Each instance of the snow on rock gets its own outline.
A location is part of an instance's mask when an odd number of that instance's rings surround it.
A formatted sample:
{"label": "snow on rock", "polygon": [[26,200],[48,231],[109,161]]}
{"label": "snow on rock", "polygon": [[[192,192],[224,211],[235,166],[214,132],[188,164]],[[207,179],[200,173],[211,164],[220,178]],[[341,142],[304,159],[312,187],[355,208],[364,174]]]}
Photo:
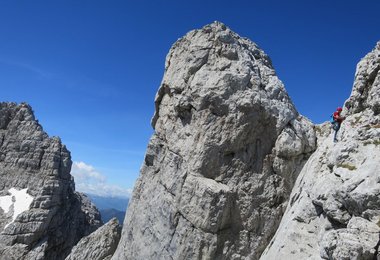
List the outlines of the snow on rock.
{"label": "snow on rock", "polygon": [[100,215],[93,204],[82,194],[75,192],[74,180],[70,174],[71,164],[70,152],[66,148],[58,137],[49,137],[35,118],[32,108],[26,103],[19,104],[7,102],[0,102],[0,192],[1,202],[0,215],[0,259],[18,260],[25,259],[44,260],[48,259],[63,260],[70,252],[72,247],[83,237],[91,233],[101,224]]}
{"label": "snow on rock", "polygon": [[16,188],[12,188],[8,190],[11,195],[9,195],[0,197],[0,207],[3,209],[4,213],[8,213],[12,208],[13,205],[13,213],[11,222],[7,224],[4,228],[4,229],[16,219],[18,215],[27,210],[28,210],[33,200],[33,197],[27,193],[27,188],[19,190],[16,189]]}

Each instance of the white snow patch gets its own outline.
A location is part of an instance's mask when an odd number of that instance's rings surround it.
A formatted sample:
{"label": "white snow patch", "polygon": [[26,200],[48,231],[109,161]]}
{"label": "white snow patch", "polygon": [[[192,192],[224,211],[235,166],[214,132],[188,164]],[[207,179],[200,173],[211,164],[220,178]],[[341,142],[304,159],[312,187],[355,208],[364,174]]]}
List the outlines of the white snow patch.
{"label": "white snow patch", "polygon": [[11,205],[13,204],[12,201],[12,196],[10,195],[6,195],[8,196],[0,196],[0,209],[1,207],[6,215],[10,209]]}
{"label": "white snow patch", "polygon": [[29,209],[32,202],[34,198],[30,195],[27,192],[27,188],[20,190],[15,189],[17,188],[13,188],[9,189],[10,194],[12,195],[0,196],[0,207],[4,210],[5,214],[9,212],[12,206],[13,206],[13,212],[12,221],[5,226],[4,229],[17,218],[18,215],[25,211]]}

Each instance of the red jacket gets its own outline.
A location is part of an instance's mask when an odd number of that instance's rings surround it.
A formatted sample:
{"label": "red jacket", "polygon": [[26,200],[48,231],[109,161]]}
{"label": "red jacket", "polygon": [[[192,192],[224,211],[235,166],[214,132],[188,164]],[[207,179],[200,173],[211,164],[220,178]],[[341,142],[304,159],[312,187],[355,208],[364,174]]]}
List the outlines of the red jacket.
{"label": "red jacket", "polygon": [[338,123],[342,123],[342,122],[345,118],[340,116],[340,112],[336,111],[337,112],[334,112],[333,116],[334,120],[338,122]]}

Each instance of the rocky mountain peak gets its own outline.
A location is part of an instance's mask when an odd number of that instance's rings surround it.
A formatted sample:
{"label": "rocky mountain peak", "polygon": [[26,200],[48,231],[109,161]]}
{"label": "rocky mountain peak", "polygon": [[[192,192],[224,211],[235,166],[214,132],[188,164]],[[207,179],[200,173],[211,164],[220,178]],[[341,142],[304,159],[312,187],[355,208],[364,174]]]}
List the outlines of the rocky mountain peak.
{"label": "rocky mountain peak", "polygon": [[[199,102],[192,104],[195,109],[203,109],[208,97],[203,97],[207,92],[220,90],[219,91],[222,99],[233,94],[238,90],[237,87],[244,88],[258,89],[267,83],[261,80],[268,79],[272,76],[275,78],[275,72],[272,66],[269,58],[257,45],[247,39],[242,38],[220,22],[215,22],[198,30],[193,30],[180,39],[174,44],[166,58],[165,74],[160,88],[156,96],[156,111],[152,121],[153,128],[156,128],[156,124],[159,114],[162,97],[167,93],[174,95],[178,95],[178,101],[177,110],[186,110],[185,107],[190,105],[190,101],[198,96],[200,97]],[[271,94],[279,99],[284,98],[290,102],[281,84],[275,89],[271,89]],[[202,87],[194,87],[193,84],[200,80],[204,81]],[[225,82],[212,82],[217,79]],[[275,83],[269,86],[267,90],[275,85]],[[252,79],[251,75],[258,75]],[[265,73],[263,76],[259,73]]]}
{"label": "rocky mountain peak", "polygon": [[374,114],[376,115],[380,114],[380,47],[380,40],[376,45],[374,49],[363,58],[358,64],[356,70],[354,83],[352,91],[350,98],[346,101],[345,106],[347,109],[349,114],[357,113],[367,109],[373,110]]}
{"label": "rocky mountain peak", "polygon": [[21,104],[1,102],[0,107],[0,259],[63,259],[69,254],[72,247],[84,236],[95,230],[101,223],[99,213],[92,203],[82,194],[75,192],[73,179],[70,174],[71,162],[70,153],[58,137],[50,138],[43,130],[40,124],[36,121],[32,108],[26,103]]}
{"label": "rocky mountain peak", "polygon": [[257,259],[274,233],[282,215],[293,184],[301,167],[315,147],[315,134],[311,123],[297,112],[282,83],[276,75],[269,58],[255,43],[241,37],[219,22],[215,22],[200,29],[189,32],[172,46],[166,59],[165,73],[155,99],[156,108],[152,123],[155,131],[149,143],[141,173],[134,190],[125,221],[121,240],[113,259],[236,259],[242,258]]}

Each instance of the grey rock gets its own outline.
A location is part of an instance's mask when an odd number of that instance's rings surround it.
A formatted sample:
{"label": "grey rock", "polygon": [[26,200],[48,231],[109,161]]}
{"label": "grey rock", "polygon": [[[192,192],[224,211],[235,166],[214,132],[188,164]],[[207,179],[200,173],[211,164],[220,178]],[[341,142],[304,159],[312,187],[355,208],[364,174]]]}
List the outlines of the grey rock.
{"label": "grey rock", "polygon": [[349,113],[357,113],[369,108],[373,110],[375,115],[380,114],[380,48],[380,40],[376,45],[374,49],[369,53],[358,63],[356,71],[354,84],[350,98],[346,101],[345,106],[349,111]]}
{"label": "grey rock", "polygon": [[360,260],[376,258],[379,243],[380,203],[380,148],[380,116],[376,111],[378,103],[380,85],[379,76],[379,42],[375,49],[359,62],[351,96],[346,102],[345,111],[347,118],[342,125],[339,143],[333,143],[332,131],[327,123],[316,127],[318,135],[318,148],[306,163],[298,177],[291,195],[285,214],[275,235],[260,259],[355,259]]}
{"label": "grey rock", "polygon": [[316,146],[315,132],[310,121],[298,114],[276,73],[269,58],[255,43],[241,37],[219,22],[215,22],[200,29],[192,31],[175,43],[167,56],[164,76],[155,100],[156,107],[152,122],[155,132],[150,140],[141,172],[134,189],[123,227],[121,240],[112,259],[257,259],[274,234],[284,212],[291,190],[300,170]]}
{"label": "grey rock", "polygon": [[73,179],[70,174],[71,162],[70,153],[57,137],[49,138],[36,119],[30,106],[24,103],[20,104],[12,103],[0,103],[0,199],[11,195],[12,188],[16,190],[26,189],[27,194],[32,197],[31,205],[26,205],[23,211],[12,219],[18,204],[22,202],[22,198],[13,197],[12,207],[0,209],[0,259],[64,259],[70,252],[72,247],[84,236],[89,234],[101,225],[99,213],[93,204],[82,194],[75,192]]}
{"label": "grey rock", "polygon": [[321,251],[321,257],[325,259],[366,259],[370,260],[374,259],[375,249],[373,245],[376,245],[379,238],[380,227],[374,223],[360,217],[352,217],[348,223],[347,228],[327,231],[323,236],[320,243]]}
{"label": "grey rock", "polygon": [[116,218],[111,219],[111,220],[91,234],[81,239],[78,243],[72,250],[69,256],[66,257],[66,260],[81,260],[85,259],[98,260],[104,260],[111,259],[111,257],[115,251],[120,238],[121,232],[121,228]]}

